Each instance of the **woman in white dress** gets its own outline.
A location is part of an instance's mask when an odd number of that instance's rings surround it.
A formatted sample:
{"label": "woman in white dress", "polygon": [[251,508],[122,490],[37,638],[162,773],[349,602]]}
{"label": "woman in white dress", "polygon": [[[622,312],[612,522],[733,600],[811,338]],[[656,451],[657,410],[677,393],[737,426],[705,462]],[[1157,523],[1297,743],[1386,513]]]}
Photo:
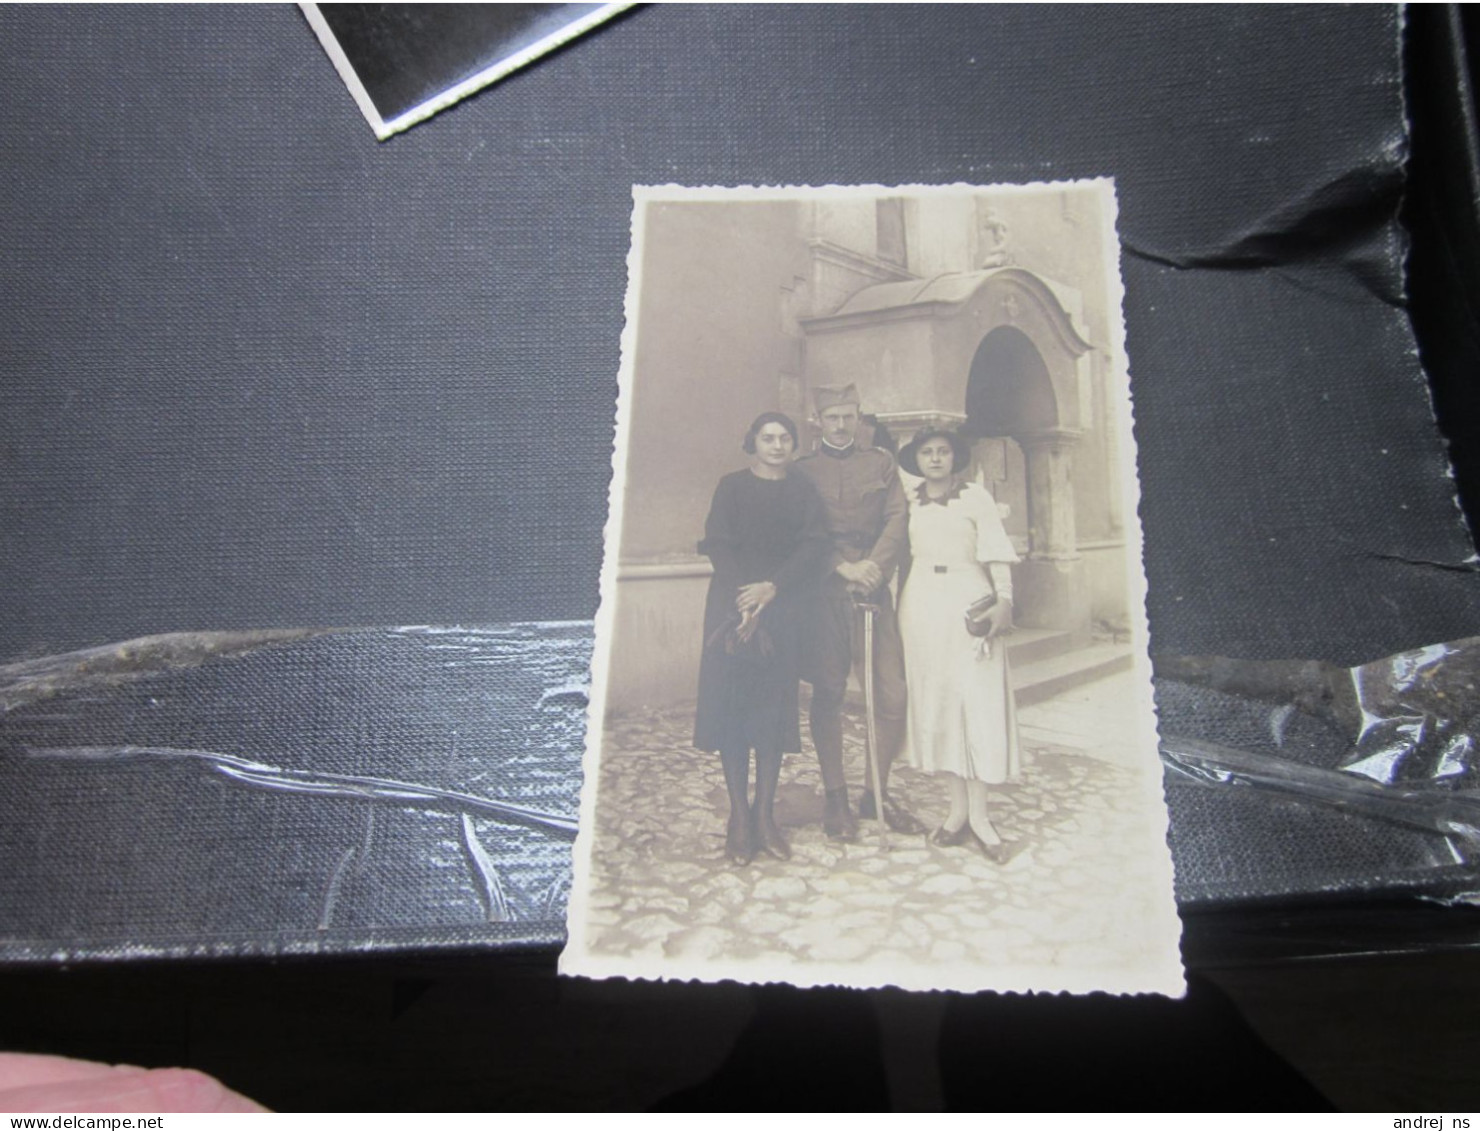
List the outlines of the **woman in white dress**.
{"label": "woman in white dress", "polygon": [[[1009,850],[988,816],[989,787],[1014,779],[1019,769],[1019,745],[1003,635],[1012,626],[1011,564],[1018,560],[989,490],[961,477],[970,462],[969,444],[955,433],[932,430],[919,435],[899,454],[909,503],[910,567],[900,595],[899,614],[908,688],[907,759],[917,769],[946,775],[951,809],[930,840],[944,846],[967,844],[996,863],[1006,860]],[[990,593],[997,599],[973,634],[967,623],[967,609]]]}

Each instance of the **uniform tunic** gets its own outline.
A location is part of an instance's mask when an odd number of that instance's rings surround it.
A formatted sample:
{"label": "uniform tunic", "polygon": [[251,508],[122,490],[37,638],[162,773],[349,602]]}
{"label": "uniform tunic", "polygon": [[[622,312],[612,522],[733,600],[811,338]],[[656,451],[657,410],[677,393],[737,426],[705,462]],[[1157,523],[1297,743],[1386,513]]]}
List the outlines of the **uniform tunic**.
{"label": "uniform tunic", "polygon": [[986,564],[1018,561],[990,492],[976,483],[962,483],[942,502],[927,498],[923,481],[908,494],[911,565],[900,598],[899,618],[904,647],[908,696],[906,755],[910,765],[928,772],[946,771],[987,783],[1001,783],[1016,776],[1019,764],[1018,736],[1004,640],[973,637],[965,626],[965,609],[993,589]]}
{"label": "uniform tunic", "polygon": [[798,460],[793,469],[806,475],[817,488],[827,509],[828,533],[832,543],[829,571],[842,562],[873,561],[888,580],[899,563],[905,547],[907,508],[894,457],[884,450],[856,443],[845,449],[821,449]]}
{"label": "uniform tunic", "polygon": [[875,616],[874,683],[877,718],[885,724],[902,723],[906,706],[902,651],[888,583],[905,550],[907,507],[894,458],[886,451],[856,443],[845,450],[823,448],[795,463],[793,471],[803,473],[817,488],[825,506],[831,550],[821,592],[812,617],[803,677],[841,706],[849,672],[858,658],[856,640],[858,619],[853,610],[853,596],[835,569],[840,562],[874,561],[886,582],[866,598],[881,610]]}
{"label": "uniform tunic", "polygon": [[[818,580],[828,549],[825,510],[810,481],[793,473],[780,480],[762,479],[747,468],[723,477],[716,488],[699,551],[709,557],[715,567],[706,602],[694,745],[708,751],[763,749],[796,752],[801,749],[798,720],[799,656],[805,611],[815,603]],[[723,645],[724,629],[735,615],[735,600],[741,586],[762,581],[774,582],[778,594],[759,616],[759,630],[749,645],[728,654]]]}

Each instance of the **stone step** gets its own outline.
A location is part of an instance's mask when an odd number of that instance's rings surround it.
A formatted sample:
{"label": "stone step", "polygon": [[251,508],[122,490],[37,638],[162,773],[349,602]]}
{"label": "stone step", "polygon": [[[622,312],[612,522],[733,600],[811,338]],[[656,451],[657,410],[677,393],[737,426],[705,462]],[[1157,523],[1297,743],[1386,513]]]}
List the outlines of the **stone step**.
{"label": "stone step", "polygon": [[1010,675],[1019,708],[1041,702],[1070,689],[1111,674],[1131,669],[1133,661],[1132,648],[1127,644],[1099,643],[1058,655],[1013,667]]}
{"label": "stone step", "polygon": [[[1015,630],[1010,639],[1011,679],[1018,707],[1023,707],[1042,702],[1062,692],[1111,674],[1132,668],[1132,651],[1127,643],[1099,643],[1067,651],[1068,633],[1051,630]],[[850,675],[846,699],[851,706],[861,710],[863,702],[862,689]],[[801,687],[804,709],[810,701],[810,686],[804,683]],[[1027,655],[1041,657],[1023,662],[1023,644]]]}
{"label": "stone step", "polygon": [[1072,634],[1064,630],[1015,628],[1007,638],[1008,655],[1013,665],[1026,665],[1067,653],[1072,648],[1073,640]]}

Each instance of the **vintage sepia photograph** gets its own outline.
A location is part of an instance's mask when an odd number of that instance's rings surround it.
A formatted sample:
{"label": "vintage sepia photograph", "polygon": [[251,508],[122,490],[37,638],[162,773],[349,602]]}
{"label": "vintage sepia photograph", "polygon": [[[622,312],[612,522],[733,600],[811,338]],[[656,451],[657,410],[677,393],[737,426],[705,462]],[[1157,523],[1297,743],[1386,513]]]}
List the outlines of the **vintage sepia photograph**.
{"label": "vintage sepia photograph", "polygon": [[579,834],[562,972],[582,975],[940,989],[1183,993],[1147,646],[1129,370],[1125,353],[1113,182],[1096,180],[1028,185],[697,189],[635,188],[626,324]]}

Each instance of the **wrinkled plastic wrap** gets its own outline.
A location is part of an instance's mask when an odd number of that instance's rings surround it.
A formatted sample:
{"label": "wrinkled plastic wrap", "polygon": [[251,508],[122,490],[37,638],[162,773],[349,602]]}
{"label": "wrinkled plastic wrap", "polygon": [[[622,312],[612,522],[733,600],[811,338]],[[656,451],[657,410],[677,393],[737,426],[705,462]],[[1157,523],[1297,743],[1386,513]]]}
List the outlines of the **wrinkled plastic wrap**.
{"label": "wrinkled plastic wrap", "polygon": [[1480,713],[1475,687],[1480,664],[1480,638],[1414,649],[1352,668],[1311,661],[1280,662],[1158,657],[1158,696],[1180,897],[1189,904],[1319,894],[1415,893],[1463,901],[1480,883],[1471,865],[1480,849],[1480,801],[1475,760],[1475,729]]}
{"label": "wrinkled plastic wrap", "polygon": [[591,630],[584,623],[313,632],[181,634],[0,667],[0,959],[183,956],[556,944],[562,937],[579,783]]}
{"label": "wrinkled plastic wrap", "polygon": [[[579,792],[590,624],[170,635],[0,667],[0,959],[14,960],[551,946],[561,943]],[[1321,663],[1158,658],[1158,698],[1179,900],[1186,909],[1335,894],[1364,901],[1408,894],[1465,903],[1480,893],[1480,795],[1476,791],[1474,683],[1480,638],[1405,652],[1351,669]]]}

